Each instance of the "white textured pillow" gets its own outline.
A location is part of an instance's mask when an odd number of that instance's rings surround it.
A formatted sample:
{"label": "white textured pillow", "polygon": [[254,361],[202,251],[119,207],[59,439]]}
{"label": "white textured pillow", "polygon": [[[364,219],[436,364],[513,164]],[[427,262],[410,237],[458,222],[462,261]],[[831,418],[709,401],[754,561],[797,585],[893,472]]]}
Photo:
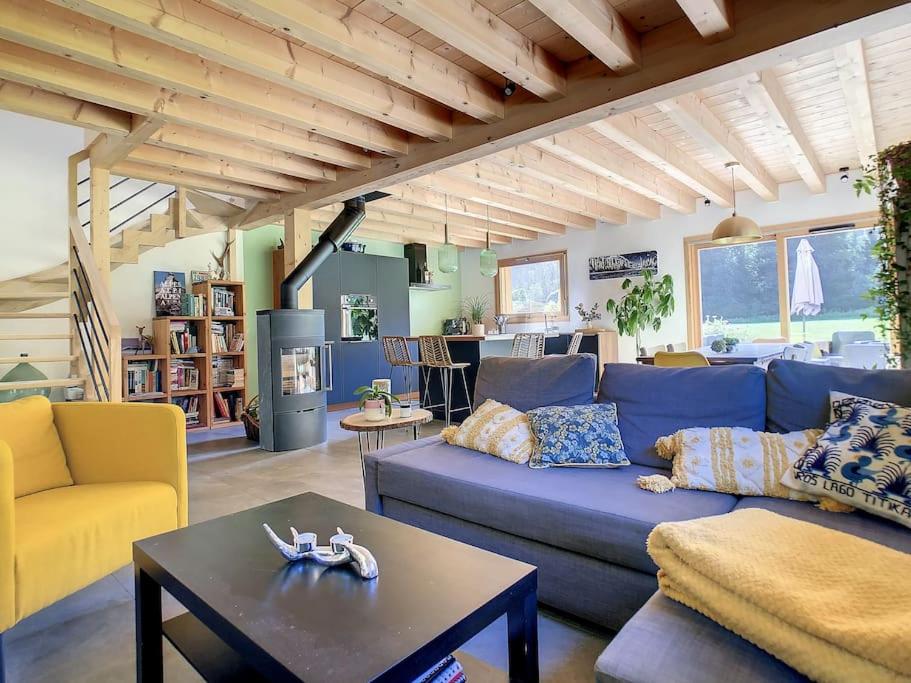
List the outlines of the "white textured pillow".
{"label": "white textured pillow", "polygon": [[526,464],[531,456],[535,443],[526,414],[504,404],[488,399],[457,427],[448,427],[441,432],[441,436],[449,443],[485,453],[519,464]]}

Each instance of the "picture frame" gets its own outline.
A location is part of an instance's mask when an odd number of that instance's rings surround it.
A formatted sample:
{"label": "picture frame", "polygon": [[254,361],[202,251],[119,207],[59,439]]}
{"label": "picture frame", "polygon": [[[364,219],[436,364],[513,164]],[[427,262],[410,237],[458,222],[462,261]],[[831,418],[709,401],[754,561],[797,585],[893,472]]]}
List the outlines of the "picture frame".
{"label": "picture frame", "polygon": [[155,315],[159,317],[178,316],[183,315],[184,297],[187,291],[185,273],[169,271],[153,271],[153,294],[155,309]]}
{"label": "picture frame", "polygon": [[658,269],[658,252],[653,250],[606,256],[592,257],[588,261],[589,279],[594,280],[621,278],[640,276],[647,271],[657,275]]}

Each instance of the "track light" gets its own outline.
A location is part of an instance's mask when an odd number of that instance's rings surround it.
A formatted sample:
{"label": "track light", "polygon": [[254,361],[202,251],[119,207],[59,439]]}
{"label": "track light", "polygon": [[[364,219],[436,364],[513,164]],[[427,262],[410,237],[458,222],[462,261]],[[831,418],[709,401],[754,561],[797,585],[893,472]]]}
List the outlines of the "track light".
{"label": "track light", "polygon": [[505,97],[510,97],[516,92],[517,88],[517,84],[507,78],[503,89],[503,93]]}
{"label": "track light", "polygon": [[711,201],[708,197],[704,198],[704,205],[707,207],[711,205]]}
{"label": "track light", "polygon": [[841,183],[845,183],[849,182],[849,174],[848,176],[849,167],[841,167],[838,171],[842,174],[840,177]]}

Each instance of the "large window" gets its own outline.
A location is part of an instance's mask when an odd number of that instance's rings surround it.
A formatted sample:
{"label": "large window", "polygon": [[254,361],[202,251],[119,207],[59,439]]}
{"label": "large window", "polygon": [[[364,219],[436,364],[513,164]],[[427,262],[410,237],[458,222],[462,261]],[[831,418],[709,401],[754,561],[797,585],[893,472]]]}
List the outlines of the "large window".
{"label": "large window", "polygon": [[[794,342],[806,340],[820,342],[830,342],[835,331],[869,331],[880,337],[867,293],[873,285],[877,264],[871,249],[879,237],[879,229],[858,221],[860,227],[826,230],[789,227],[778,232],[770,231],[762,241],[744,245],[716,246],[705,240],[688,240],[688,284],[690,343],[696,346],[706,344],[719,334],[729,334],[745,341],[780,338]],[[797,270],[799,249],[813,259],[819,274],[817,294],[821,294],[822,301],[815,312],[792,313],[795,286],[805,287],[807,278],[802,276],[799,284]]]}
{"label": "large window", "polygon": [[545,316],[550,320],[568,320],[566,277],[566,251],[499,260],[496,281],[496,309],[498,314],[507,314],[512,322],[525,322],[542,321]]}

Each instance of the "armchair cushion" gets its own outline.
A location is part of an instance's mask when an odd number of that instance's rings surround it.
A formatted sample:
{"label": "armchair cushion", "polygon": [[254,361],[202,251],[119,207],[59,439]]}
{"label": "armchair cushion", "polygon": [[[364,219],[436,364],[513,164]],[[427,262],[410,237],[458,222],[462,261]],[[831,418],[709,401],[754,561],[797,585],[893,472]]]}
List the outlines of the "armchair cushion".
{"label": "armchair cushion", "polygon": [[160,482],[133,482],[78,485],[49,490],[22,497],[15,501],[15,590],[16,622],[131,562],[132,542],[178,528],[177,492],[173,486]]}
{"label": "armchair cushion", "polygon": [[52,405],[45,396],[30,396],[8,403],[0,404],[0,440],[5,441],[12,451],[14,464],[14,497],[19,497],[73,484],[62,445],[55,426]]}

